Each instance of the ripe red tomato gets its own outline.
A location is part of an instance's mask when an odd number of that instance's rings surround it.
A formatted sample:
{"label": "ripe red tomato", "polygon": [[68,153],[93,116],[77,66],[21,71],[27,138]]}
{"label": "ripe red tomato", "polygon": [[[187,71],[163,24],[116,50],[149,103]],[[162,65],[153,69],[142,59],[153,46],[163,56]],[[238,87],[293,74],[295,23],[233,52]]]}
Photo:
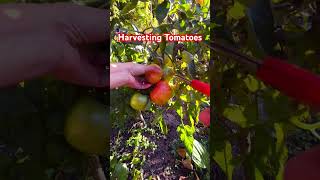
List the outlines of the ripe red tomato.
{"label": "ripe red tomato", "polygon": [[[155,71],[151,70],[153,71],[149,71],[145,73],[145,77],[149,83],[154,84],[158,82],[162,79],[163,73],[162,71]],[[151,66],[155,66],[159,68],[160,70],[160,67],[158,65],[154,64],[150,65]]]}
{"label": "ripe red tomato", "polygon": [[168,101],[172,96],[172,90],[168,83],[169,82],[163,81],[159,81],[161,82],[158,82],[153,90],[151,91],[150,96],[151,101],[160,106],[166,104]]}
{"label": "ripe red tomato", "polygon": [[210,108],[208,108],[206,109],[201,112],[200,111],[199,118],[200,122],[204,124],[204,126],[209,127],[210,125]]}

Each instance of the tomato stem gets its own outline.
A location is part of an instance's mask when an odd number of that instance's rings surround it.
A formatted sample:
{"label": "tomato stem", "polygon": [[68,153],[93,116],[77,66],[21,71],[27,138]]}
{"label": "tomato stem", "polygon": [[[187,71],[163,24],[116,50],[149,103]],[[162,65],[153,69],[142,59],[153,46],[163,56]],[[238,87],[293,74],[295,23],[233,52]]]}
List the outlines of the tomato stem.
{"label": "tomato stem", "polygon": [[141,111],[139,111],[139,114],[140,118],[142,121],[144,125],[145,128],[147,125]]}
{"label": "tomato stem", "polygon": [[296,126],[300,128],[305,130],[309,130],[316,138],[320,140],[320,136],[317,132],[316,130],[320,128],[320,122],[315,123],[311,124],[304,123],[300,121],[297,119],[291,119],[290,122]]}
{"label": "tomato stem", "polygon": [[311,133],[319,140],[320,140],[320,136],[316,131],[316,129],[312,129],[314,130],[311,130]]}
{"label": "tomato stem", "polygon": [[173,75],[176,76],[189,84],[192,82],[186,78],[185,79],[182,75],[178,74]]}

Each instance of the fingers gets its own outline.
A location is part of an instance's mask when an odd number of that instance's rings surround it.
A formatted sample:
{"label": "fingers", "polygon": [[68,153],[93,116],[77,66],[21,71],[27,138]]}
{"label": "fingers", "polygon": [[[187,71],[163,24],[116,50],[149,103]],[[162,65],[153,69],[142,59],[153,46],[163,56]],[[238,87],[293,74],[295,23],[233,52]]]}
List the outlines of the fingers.
{"label": "fingers", "polygon": [[111,66],[110,71],[111,73],[120,72],[129,72],[131,75],[136,76],[144,74],[146,71],[147,66],[145,65],[138,64],[130,62],[126,63],[112,63]]}
{"label": "fingers", "polygon": [[151,65],[150,65],[148,66],[147,67],[146,72],[151,71],[157,72],[161,72],[162,71],[160,67]]}
{"label": "fingers", "polygon": [[108,82],[109,74],[108,76],[107,71],[103,66],[99,67],[92,65],[88,63],[84,63],[78,62],[80,63],[75,63],[71,65],[66,64],[62,67],[60,67],[53,72],[54,75],[59,79],[71,83],[84,86],[97,87],[107,87],[109,80]]}
{"label": "fingers", "polygon": [[110,64],[110,74],[112,74],[112,76],[120,76],[120,75],[129,77],[128,78],[128,80],[127,85],[132,88],[137,89],[146,89],[151,87],[152,85],[142,80],[140,80],[139,81],[138,76],[144,75],[146,72],[151,71],[161,71],[161,69],[159,67],[155,66],[151,66],[133,63],[129,62],[130,63],[114,63]]}
{"label": "fingers", "polygon": [[138,64],[130,62],[126,63],[112,63],[110,66],[110,72],[112,73],[122,71],[129,71],[131,75],[135,76],[139,76],[144,74],[149,71],[154,71],[158,72],[162,70],[159,67],[155,66]]}
{"label": "fingers", "polygon": [[130,69],[130,73],[134,76],[137,76],[145,74],[147,72],[152,71],[159,72],[162,70],[159,67],[155,66],[150,66],[138,64],[133,64]]}
{"label": "fingers", "polygon": [[111,63],[110,66],[110,73],[123,72],[129,71],[127,70],[133,65],[130,65],[134,63]]}
{"label": "fingers", "polygon": [[138,81],[135,77],[131,76],[129,78],[128,86],[135,89],[147,89],[151,87],[152,85],[153,84],[146,83],[142,81]]}
{"label": "fingers", "polygon": [[69,24],[73,31],[73,33],[84,41],[84,43],[92,43],[101,42],[105,41],[109,39],[109,34],[110,30],[109,23],[109,10],[105,9],[104,10],[100,9],[83,6],[63,3],[64,4],[58,4],[57,7],[60,11],[62,10],[67,19],[67,23]]}

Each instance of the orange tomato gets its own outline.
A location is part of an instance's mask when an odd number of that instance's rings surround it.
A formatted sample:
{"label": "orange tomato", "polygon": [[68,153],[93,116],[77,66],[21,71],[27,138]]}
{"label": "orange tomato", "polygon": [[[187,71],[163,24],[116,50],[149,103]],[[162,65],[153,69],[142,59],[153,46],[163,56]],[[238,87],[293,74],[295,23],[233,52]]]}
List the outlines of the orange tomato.
{"label": "orange tomato", "polygon": [[161,82],[158,82],[153,90],[151,91],[150,96],[151,101],[158,105],[165,105],[172,96],[172,90],[168,83],[169,82],[163,81],[159,81]]}
{"label": "orange tomato", "polygon": [[[145,77],[149,83],[154,84],[158,82],[162,79],[163,72],[161,71],[155,71],[151,70],[153,71],[149,71],[145,73]],[[153,66],[154,66],[161,68],[158,65],[154,64],[150,65]]]}

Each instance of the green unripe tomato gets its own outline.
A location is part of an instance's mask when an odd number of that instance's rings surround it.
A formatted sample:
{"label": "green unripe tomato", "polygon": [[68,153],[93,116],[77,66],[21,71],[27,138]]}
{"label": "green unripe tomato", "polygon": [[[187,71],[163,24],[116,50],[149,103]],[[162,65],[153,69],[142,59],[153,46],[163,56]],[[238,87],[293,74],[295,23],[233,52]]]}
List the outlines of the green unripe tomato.
{"label": "green unripe tomato", "polygon": [[141,93],[135,93],[131,98],[130,102],[130,106],[134,109],[140,111],[141,111],[145,110],[149,100],[148,97],[148,96],[140,94]]}

